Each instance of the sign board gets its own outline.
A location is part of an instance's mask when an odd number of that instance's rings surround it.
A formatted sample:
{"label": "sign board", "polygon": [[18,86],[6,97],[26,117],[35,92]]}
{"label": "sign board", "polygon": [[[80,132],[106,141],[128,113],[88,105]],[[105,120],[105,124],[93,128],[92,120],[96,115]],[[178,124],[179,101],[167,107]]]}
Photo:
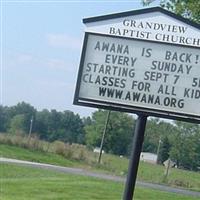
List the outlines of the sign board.
{"label": "sign board", "polygon": [[[85,36],[82,53],[76,91],[75,93],[74,104],[103,108],[106,108],[137,113],[145,113],[149,115],[195,122],[200,122],[200,113],[198,108],[200,107],[200,51],[199,46],[200,42],[199,35],[199,29],[195,26],[190,26],[184,22],[179,23],[177,18],[173,24],[171,17],[166,21],[160,21],[170,17],[161,13],[161,18],[156,20],[151,12],[141,15],[120,17],[117,15],[112,19],[108,16],[93,18],[84,20],[87,24]],[[132,31],[137,32],[142,37],[130,37],[126,35],[114,34],[111,33],[111,27],[121,30],[124,28],[118,24],[124,25],[131,22],[133,27],[137,24],[137,29],[130,27]],[[169,31],[174,33],[174,35],[182,39],[175,42],[169,41],[156,41],[155,39],[158,34],[171,38]],[[144,37],[142,31],[145,27],[148,34]],[[109,20],[110,20],[115,24],[110,24]],[[158,11],[156,10],[156,16],[158,16]],[[150,25],[144,24],[148,21]],[[108,22],[104,23],[107,17]],[[192,32],[195,34],[186,35]],[[153,16],[148,19],[149,16]]]}
{"label": "sign board", "polygon": [[124,37],[139,39],[168,43],[174,44],[178,44],[187,46],[200,47],[200,38],[199,29],[200,25],[194,23],[165,10],[159,7],[151,8],[126,12],[95,17],[91,18],[87,18],[83,20],[86,26],[85,31],[90,32],[110,35]]}

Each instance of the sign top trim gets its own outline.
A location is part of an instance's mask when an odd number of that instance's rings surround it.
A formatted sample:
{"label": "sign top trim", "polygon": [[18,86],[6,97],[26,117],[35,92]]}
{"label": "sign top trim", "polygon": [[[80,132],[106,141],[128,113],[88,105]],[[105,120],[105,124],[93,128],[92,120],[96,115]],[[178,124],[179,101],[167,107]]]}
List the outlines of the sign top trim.
{"label": "sign top trim", "polygon": [[88,18],[84,18],[83,21],[84,24],[95,22],[103,21],[107,20],[114,19],[118,18],[131,16],[144,14],[148,13],[159,12],[176,19],[182,22],[194,27],[198,29],[200,29],[200,24],[198,24],[187,19],[181,16],[178,16],[175,14],[160,7],[152,7],[150,8],[142,9],[138,10],[126,11],[127,12],[116,13],[105,15],[93,17]]}

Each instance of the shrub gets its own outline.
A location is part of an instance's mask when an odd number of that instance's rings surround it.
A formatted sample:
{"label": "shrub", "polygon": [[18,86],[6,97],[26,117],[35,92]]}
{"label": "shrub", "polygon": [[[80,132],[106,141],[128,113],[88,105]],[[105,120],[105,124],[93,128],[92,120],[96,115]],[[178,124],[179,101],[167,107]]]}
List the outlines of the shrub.
{"label": "shrub", "polygon": [[175,186],[179,187],[190,188],[190,183],[187,181],[175,179],[175,180],[169,182],[169,184]]}
{"label": "shrub", "polygon": [[55,153],[60,155],[65,156],[65,143],[64,143],[60,141],[55,141],[53,145],[54,145]]}
{"label": "shrub", "polygon": [[71,147],[73,154],[73,158],[77,160],[87,161],[88,156],[88,152],[85,146],[84,145],[76,144],[73,143],[71,146]]}
{"label": "shrub", "polygon": [[73,157],[73,152],[70,144],[66,143],[65,146],[64,157],[68,159],[72,159]]}

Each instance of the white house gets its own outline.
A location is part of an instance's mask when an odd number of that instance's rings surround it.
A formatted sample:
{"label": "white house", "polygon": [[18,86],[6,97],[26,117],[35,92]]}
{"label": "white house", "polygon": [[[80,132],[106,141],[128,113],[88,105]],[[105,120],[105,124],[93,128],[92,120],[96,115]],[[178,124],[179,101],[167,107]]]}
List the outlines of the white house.
{"label": "white house", "polygon": [[141,152],[140,159],[140,161],[148,162],[149,163],[156,164],[157,160],[157,155],[152,153],[146,152]]}

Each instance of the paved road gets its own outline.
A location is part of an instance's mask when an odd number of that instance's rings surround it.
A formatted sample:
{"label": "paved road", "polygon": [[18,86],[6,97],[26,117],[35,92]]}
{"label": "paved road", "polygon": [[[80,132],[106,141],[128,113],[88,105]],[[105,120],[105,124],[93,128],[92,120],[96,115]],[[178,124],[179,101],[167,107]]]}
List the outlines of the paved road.
{"label": "paved road", "polygon": [[[125,178],[120,177],[116,176],[99,173],[96,173],[92,172],[82,169],[78,168],[74,168],[64,167],[53,165],[41,163],[32,162],[19,160],[13,159],[4,158],[0,158],[0,164],[1,162],[6,163],[12,163],[39,168],[53,170],[61,172],[87,176],[103,179],[119,182],[125,182]],[[200,197],[200,192],[191,191],[183,189],[174,188],[162,185],[149,183],[138,181],[135,183],[139,186],[143,187],[148,188],[169,192],[185,195],[197,197]]]}

